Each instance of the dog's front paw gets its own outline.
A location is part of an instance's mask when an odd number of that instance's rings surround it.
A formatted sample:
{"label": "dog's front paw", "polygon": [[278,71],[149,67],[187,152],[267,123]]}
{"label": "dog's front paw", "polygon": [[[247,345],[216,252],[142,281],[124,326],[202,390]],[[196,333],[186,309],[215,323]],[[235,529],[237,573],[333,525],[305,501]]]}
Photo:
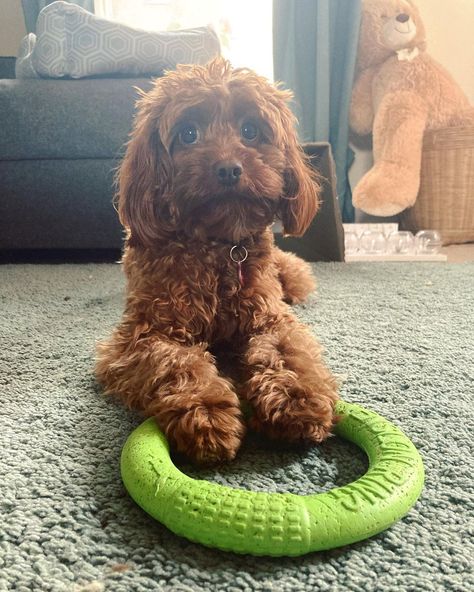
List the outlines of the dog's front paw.
{"label": "dog's front paw", "polygon": [[305,261],[291,253],[284,252],[279,249],[275,248],[274,251],[275,260],[277,264],[280,282],[282,286],[284,301],[290,304],[297,304],[303,302],[316,287],[316,283],[310,265]]}
{"label": "dog's front paw", "polygon": [[226,401],[222,401],[211,408],[201,404],[191,408],[174,419],[168,425],[166,431],[167,435],[176,449],[195,462],[201,464],[211,464],[223,461],[230,461],[235,457],[244,436],[245,431],[240,406],[233,405]]}
{"label": "dog's front paw", "polygon": [[323,392],[318,392],[314,389],[314,385],[306,385],[292,372],[282,372],[267,378],[255,376],[250,382],[247,395],[255,413],[250,421],[250,426],[254,429],[273,439],[283,440],[288,442],[309,444],[320,443],[328,437],[335,422],[334,411],[334,405],[337,398],[337,389],[330,384],[324,385]]}

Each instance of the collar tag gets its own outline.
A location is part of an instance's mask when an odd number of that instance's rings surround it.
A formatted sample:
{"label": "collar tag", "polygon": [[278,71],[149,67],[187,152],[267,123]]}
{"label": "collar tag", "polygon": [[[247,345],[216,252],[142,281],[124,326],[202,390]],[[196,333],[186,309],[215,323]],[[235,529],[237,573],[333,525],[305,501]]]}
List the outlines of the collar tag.
{"label": "collar tag", "polygon": [[238,279],[241,287],[244,287],[244,278],[242,268],[242,263],[247,260],[248,256],[248,252],[244,245],[235,245],[230,249],[230,253],[229,253],[231,260],[237,264]]}

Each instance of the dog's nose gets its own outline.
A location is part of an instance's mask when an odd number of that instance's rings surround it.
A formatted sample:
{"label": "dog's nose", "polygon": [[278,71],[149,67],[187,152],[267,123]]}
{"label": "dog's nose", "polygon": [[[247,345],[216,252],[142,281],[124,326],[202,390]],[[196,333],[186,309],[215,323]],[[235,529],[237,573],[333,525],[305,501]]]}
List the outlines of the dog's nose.
{"label": "dog's nose", "polygon": [[401,23],[403,23],[407,22],[410,18],[410,16],[409,15],[405,13],[400,13],[396,18],[397,21]]}
{"label": "dog's nose", "polygon": [[242,164],[237,161],[219,161],[215,166],[215,171],[219,182],[226,186],[231,186],[237,184],[240,178],[243,171]]}

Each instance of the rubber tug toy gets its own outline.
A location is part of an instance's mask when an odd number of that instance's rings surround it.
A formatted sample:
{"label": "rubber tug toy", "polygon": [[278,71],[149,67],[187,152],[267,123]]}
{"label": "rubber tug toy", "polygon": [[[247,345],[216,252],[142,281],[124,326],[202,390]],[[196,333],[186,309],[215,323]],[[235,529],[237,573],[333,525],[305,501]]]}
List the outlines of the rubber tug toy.
{"label": "rubber tug toy", "polygon": [[153,418],[148,419],[132,432],[124,446],[121,459],[121,472],[126,489],[138,505],[176,534],[207,546],[237,553],[261,556],[299,556],[310,552],[335,548],[366,539],[386,529],[404,516],[416,502],[423,488],[424,470],[420,454],[401,430],[379,415],[355,404],[339,401],[335,412],[342,417],[334,430],[336,435],[354,443],[368,455],[369,467],[364,476],[351,483],[320,494],[298,495],[287,493],[263,493],[236,489],[206,481],[193,479],[182,473],[171,461],[168,442]]}

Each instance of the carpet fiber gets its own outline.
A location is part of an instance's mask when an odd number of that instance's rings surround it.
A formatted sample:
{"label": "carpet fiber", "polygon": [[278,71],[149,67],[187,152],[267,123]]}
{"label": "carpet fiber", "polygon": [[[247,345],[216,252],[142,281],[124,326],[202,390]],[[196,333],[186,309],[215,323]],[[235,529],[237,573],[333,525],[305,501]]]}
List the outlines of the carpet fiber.
{"label": "carpet fiber", "polygon": [[[92,377],[94,341],[108,334],[121,315],[124,284],[119,264],[9,265],[0,266],[0,451],[0,591],[24,592],[179,591],[185,592],[304,591],[474,591],[473,567],[473,358],[474,264],[319,264],[314,267],[319,283],[318,293],[296,311],[325,345],[327,363],[342,380],[341,397],[375,410],[400,427],[413,441],[424,459],[427,481],[421,498],[409,515],[381,535],[347,547],[296,558],[258,558],[229,554],[197,545],[176,536],[142,512],[126,494],[118,472],[122,444],[141,418],[102,396]],[[182,463],[181,468],[190,475],[257,491],[312,493],[342,485],[362,475],[367,467],[365,455],[352,445],[336,438],[308,451],[276,447],[250,434],[238,459],[229,466],[202,472]]]}

